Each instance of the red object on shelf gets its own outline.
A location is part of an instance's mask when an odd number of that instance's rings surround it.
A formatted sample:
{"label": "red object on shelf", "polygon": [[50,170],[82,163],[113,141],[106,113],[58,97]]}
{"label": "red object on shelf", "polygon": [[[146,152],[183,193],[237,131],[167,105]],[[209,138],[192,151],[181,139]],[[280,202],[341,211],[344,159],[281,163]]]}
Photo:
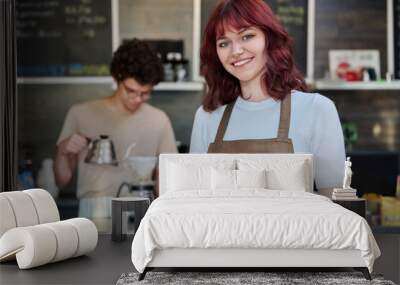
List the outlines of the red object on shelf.
{"label": "red object on shelf", "polygon": [[359,80],[359,76],[358,76],[357,72],[353,71],[347,71],[346,74],[345,78],[347,82],[348,81],[357,81]]}
{"label": "red object on shelf", "polygon": [[336,70],[336,74],[338,78],[343,79],[347,78],[346,77],[346,74],[350,67],[348,63],[347,62],[343,62],[339,64]]}

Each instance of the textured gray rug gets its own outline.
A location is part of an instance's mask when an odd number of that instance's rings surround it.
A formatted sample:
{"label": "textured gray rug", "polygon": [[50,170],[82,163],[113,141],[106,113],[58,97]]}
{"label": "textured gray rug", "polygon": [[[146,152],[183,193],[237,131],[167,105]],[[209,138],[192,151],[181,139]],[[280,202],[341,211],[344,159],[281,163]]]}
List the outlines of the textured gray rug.
{"label": "textured gray rug", "polygon": [[316,284],[333,285],[354,285],[362,284],[396,285],[393,282],[385,280],[380,276],[372,275],[373,281],[366,280],[361,273],[357,272],[148,272],[144,280],[138,281],[139,273],[132,273],[122,274],[115,285],[154,284],[161,285],[165,284],[178,285],[194,284],[233,285],[259,284],[278,285]]}

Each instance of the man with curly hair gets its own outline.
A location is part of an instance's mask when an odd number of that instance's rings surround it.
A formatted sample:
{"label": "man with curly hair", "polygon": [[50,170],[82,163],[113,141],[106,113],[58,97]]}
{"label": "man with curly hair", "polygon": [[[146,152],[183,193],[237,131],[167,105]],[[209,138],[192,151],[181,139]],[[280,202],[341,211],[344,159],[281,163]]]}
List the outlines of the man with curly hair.
{"label": "man with curly hair", "polygon": [[163,79],[163,67],[155,52],[144,42],[136,39],[124,42],[113,55],[110,70],[111,74],[117,84],[117,88],[111,96],[75,105],[68,111],[62,130],[57,142],[57,152],[54,167],[56,182],[59,188],[63,188],[70,183],[76,169],[78,173],[77,186],[77,196],[80,200],[79,215],[90,218],[94,221],[100,230],[109,231],[111,211],[111,198],[115,196],[119,186],[123,181],[123,170],[121,166],[102,166],[84,163],[89,139],[95,139],[101,134],[109,135],[113,141],[118,159],[122,159],[126,150],[132,143],[136,143],[132,154],[139,156],[157,156],[161,153],[173,153],[177,152],[173,130],[169,119],[164,112],[146,103],[150,97],[153,87]]}

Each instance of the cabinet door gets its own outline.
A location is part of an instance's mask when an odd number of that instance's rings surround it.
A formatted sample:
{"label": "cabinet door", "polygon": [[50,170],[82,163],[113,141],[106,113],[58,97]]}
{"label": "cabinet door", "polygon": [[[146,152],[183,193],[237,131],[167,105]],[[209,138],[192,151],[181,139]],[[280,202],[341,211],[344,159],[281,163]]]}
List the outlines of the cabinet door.
{"label": "cabinet door", "polygon": [[366,0],[348,0],[344,1],[330,0],[316,1],[315,14],[315,78],[319,79],[324,77],[329,68],[328,51],[333,50],[373,49],[378,50],[380,54],[380,69],[381,73],[377,76],[383,76],[387,69],[387,28],[386,1]]}
{"label": "cabinet door", "polygon": [[[182,0],[119,0],[119,41],[121,42],[126,39],[130,39],[135,37],[153,42],[159,41],[164,41],[168,49],[168,41],[173,45],[181,44],[183,51],[183,57],[189,60],[189,65],[188,69],[190,73],[193,60],[193,57],[199,55],[194,53],[193,39],[194,21],[194,1]],[[189,74],[189,82],[194,76]]]}

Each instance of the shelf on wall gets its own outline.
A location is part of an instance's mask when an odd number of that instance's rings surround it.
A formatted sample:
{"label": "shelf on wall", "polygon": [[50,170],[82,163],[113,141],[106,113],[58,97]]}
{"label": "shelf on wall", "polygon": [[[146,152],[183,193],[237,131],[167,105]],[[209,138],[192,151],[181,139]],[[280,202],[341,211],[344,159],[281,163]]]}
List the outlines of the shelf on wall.
{"label": "shelf on wall", "polygon": [[161,91],[202,91],[205,85],[201,82],[195,81],[191,82],[162,82],[155,86],[154,90]]}
{"label": "shelf on wall", "polygon": [[[17,83],[20,84],[113,84],[113,79],[109,76],[84,76],[80,77],[21,77],[17,78]],[[189,82],[161,82],[153,88],[158,91],[201,91],[204,87],[204,83],[195,81]]]}
{"label": "shelf on wall", "polygon": [[388,82],[384,81],[359,82],[334,81],[324,80],[315,80],[311,85],[312,88],[318,90],[400,90],[400,80],[396,80]]}
{"label": "shelf on wall", "polygon": [[[314,81],[307,79],[306,81],[311,89],[320,90],[400,90],[400,80],[396,80],[389,82],[384,81],[364,82],[352,82],[338,81],[318,80]],[[17,78],[17,83],[20,84],[113,84],[113,79],[109,76],[92,76],[72,77],[68,77],[21,77]],[[188,81],[186,82],[162,82],[155,86],[153,90],[160,91],[202,91],[204,88],[204,82],[200,81]]]}
{"label": "shelf on wall", "polygon": [[65,76],[60,77],[17,77],[17,84],[112,84],[112,77],[108,76],[71,76],[69,77]]}

